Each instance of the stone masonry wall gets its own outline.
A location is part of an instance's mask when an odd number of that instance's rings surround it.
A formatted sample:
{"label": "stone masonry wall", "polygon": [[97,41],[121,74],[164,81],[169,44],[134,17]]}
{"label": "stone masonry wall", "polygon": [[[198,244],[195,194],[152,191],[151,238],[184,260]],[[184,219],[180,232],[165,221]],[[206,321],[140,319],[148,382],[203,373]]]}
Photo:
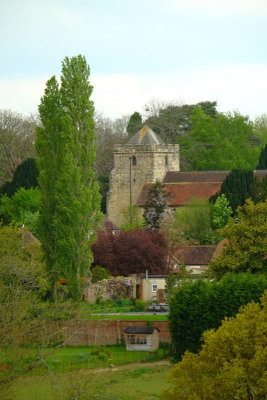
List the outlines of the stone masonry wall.
{"label": "stone masonry wall", "polygon": [[[179,171],[179,145],[141,145],[129,146],[116,146],[114,149],[114,168],[111,173],[110,178],[110,189],[107,200],[107,209],[108,219],[118,226],[124,223],[124,215],[130,205],[130,190],[132,193],[132,205],[135,205],[137,199],[141,191],[143,184],[147,182],[156,182],[156,180],[162,181],[167,171]],[[134,156],[136,159],[136,165],[133,164],[132,159]]]}
{"label": "stone masonry wall", "polygon": [[[105,345],[119,344],[124,342],[123,330],[128,326],[145,326],[147,325],[145,321],[126,321],[104,320],[77,320],[73,321],[67,321],[61,324],[66,330],[65,346],[82,346]],[[155,321],[154,325],[160,330],[159,335],[160,342],[169,342],[171,341],[169,329],[168,325],[168,321]]]}

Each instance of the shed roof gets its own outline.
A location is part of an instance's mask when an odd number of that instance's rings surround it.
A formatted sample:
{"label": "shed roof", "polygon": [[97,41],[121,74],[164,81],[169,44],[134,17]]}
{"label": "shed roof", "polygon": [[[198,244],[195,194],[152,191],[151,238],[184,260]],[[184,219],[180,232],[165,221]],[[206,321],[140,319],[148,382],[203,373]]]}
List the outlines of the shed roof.
{"label": "shed roof", "polygon": [[151,326],[129,326],[124,329],[124,330],[125,333],[130,334],[153,334],[153,333],[156,329],[159,333],[159,329],[157,327]]}
{"label": "shed roof", "polygon": [[163,140],[159,137],[156,134],[153,130],[146,125],[145,125],[126,143],[127,147],[129,145],[156,145],[165,144]]}

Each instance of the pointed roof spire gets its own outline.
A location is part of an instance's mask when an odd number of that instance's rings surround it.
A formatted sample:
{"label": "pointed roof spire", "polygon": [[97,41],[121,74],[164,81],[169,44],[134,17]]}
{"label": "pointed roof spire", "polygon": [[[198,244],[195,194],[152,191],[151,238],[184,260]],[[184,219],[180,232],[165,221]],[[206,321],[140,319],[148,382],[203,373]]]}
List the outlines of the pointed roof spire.
{"label": "pointed roof spire", "polygon": [[163,140],[158,136],[156,134],[153,130],[146,125],[145,125],[125,144],[128,145],[156,145],[165,144]]}

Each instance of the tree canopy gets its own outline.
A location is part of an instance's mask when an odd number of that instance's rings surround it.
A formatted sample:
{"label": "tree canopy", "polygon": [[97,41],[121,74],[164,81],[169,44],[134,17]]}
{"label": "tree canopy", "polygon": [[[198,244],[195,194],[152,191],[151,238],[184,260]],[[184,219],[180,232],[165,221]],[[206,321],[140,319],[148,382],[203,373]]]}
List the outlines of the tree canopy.
{"label": "tree canopy", "polygon": [[202,335],[205,330],[219,327],[223,318],[235,316],[241,306],[246,304],[251,301],[258,301],[267,287],[267,277],[264,275],[252,275],[248,273],[242,274],[229,274],[218,282],[208,282],[203,280],[191,281],[187,280],[177,288],[173,290],[168,300],[170,305],[170,311],[169,315],[170,325],[170,329],[174,351],[174,356],[178,359],[188,350],[194,352],[199,351],[202,341]]}
{"label": "tree canopy", "polygon": [[94,123],[93,118],[94,108],[90,96],[93,88],[89,83],[89,67],[84,57],[80,55],[72,58],[66,57],[62,62],[61,87],[53,76],[48,82],[39,109],[43,126],[37,129],[36,145],[38,154],[39,184],[41,195],[40,218],[40,236],[54,299],[56,296],[56,282],[60,276],[66,278],[72,298],[80,299],[82,278],[88,273],[92,259],[90,245],[94,237],[93,230],[99,219],[99,210],[100,198],[94,172],[95,147]]}
{"label": "tree canopy", "polygon": [[142,230],[130,230],[128,231],[120,231],[113,235],[112,231],[100,231],[98,234],[98,240],[92,247],[95,264],[107,269],[113,276],[127,276],[131,274],[148,272],[161,274],[165,272],[166,264],[165,265],[166,243],[163,236],[158,231]]}
{"label": "tree canopy", "polygon": [[235,318],[226,319],[222,322],[222,326],[216,331],[212,330],[205,332],[203,336],[204,342],[201,350],[198,354],[186,353],[181,361],[173,368],[170,379],[171,387],[160,398],[164,400],[186,400],[190,399],[221,400],[235,399],[258,400],[266,400],[267,382],[266,370],[267,356],[267,293],[265,293],[260,304],[252,303],[242,308]]}
{"label": "tree canopy", "polygon": [[228,272],[243,272],[248,271],[253,273],[266,271],[267,263],[266,255],[267,253],[267,202],[254,204],[251,200],[247,200],[244,206],[237,209],[237,216],[234,218],[230,216],[228,225],[220,231],[221,236],[227,239],[221,255],[212,261],[208,267],[212,276],[219,279]]}
{"label": "tree canopy", "polygon": [[158,181],[150,187],[147,195],[147,199],[144,206],[144,212],[143,216],[147,227],[152,230],[156,230],[160,228],[160,223],[163,217],[167,207],[167,202],[166,198],[168,197],[168,193],[165,192],[163,184],[159,181]]}

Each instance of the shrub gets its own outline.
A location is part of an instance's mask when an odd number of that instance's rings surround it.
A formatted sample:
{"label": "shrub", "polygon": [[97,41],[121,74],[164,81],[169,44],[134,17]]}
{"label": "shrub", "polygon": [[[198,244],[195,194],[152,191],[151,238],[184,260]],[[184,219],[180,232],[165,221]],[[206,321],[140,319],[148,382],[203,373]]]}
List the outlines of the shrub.
{"label": "shrub", "polygon": [[174,355],[178,360],[186,350],[197,352],[200,348],[201,344],[202,334],[205,330],[213,328],[218,328],[225,317],[230,317],[235,316],[241,306],[253,301],[258,301],[267,287],[267,277],[260,275],[245,274],[231,274],[227,275],[218,283],[214,282],[212,283],[201,280],[192,283],[187,282],[177,289],[170,298],[170,311],[169,315],[171,336],[174,348]]}
{"label": "shrub", "polygon": [[145,311],[146,307],[146,303],[143,301],[139,299],[135,299],[135,310],[138,311]]}

